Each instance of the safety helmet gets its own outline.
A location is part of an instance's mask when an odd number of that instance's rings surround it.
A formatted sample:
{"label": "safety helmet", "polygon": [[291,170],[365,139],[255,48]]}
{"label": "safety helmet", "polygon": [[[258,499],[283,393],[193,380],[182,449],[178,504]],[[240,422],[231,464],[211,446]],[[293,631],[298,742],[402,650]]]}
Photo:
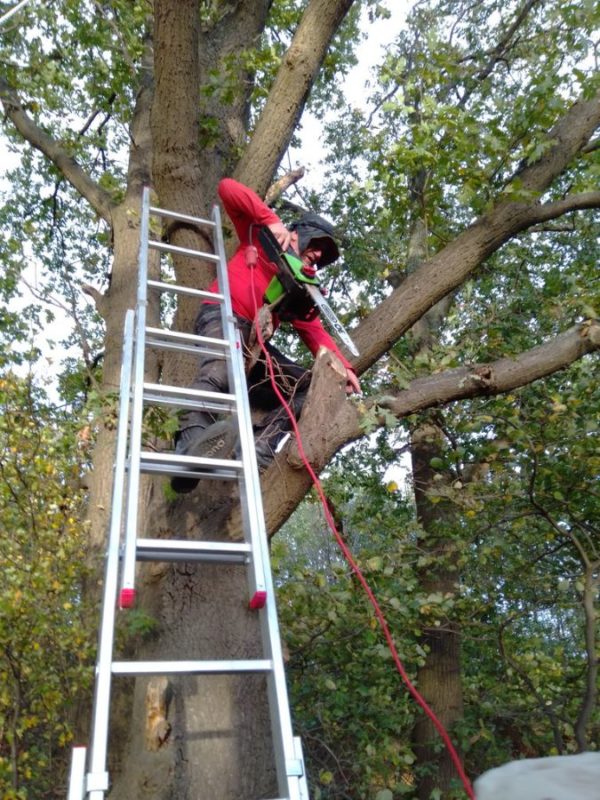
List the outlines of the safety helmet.
{"label": "safety helmet", "polygon": [[322,267],[331,264],[339,258],[339,250],[334,237],[334,226],[315,212],[308,212],[288,227],[298,233],[298,246],[300,254],[309,248],[310,242],[318,240],[318,247],[322,252],[317,266]]}

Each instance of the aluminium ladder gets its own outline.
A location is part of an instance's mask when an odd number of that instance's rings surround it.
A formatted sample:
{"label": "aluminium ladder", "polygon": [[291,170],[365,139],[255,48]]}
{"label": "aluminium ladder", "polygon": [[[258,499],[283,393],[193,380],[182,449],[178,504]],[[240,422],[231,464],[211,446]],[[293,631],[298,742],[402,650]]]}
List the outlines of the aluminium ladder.
{"label": "aluminium ladder", "polygon": [[[309,800],[300,739],[293,737],[256,459],[240,335],[232,311],[219,209],[215,206],[209,221],[150,206],[150,189],[143,189],[137,306],[126,313],[120,388],[120,403],[109,538],[106,559],[104,590],[90,747],[73,747],[68,800],[103,800],[110,787],[107,763],[111,685],[113,676],[266,674],[275,766],[280,800]],[[246,564],[249,588],[249,606],[259,613],[263,658],[246,660],[144,661],[115,661],[113,657],[116,610],[131,607],[135,601],[135,568],[138,561],[197,561]],[[139,538],[137,529],[140,473],[149,473],[223,480],[238,480],[244,532],[243,542],[219,542]],[[242,459],[214,459],[142,450],[142,414],[146,405],[160,405],[230,414],[237,421]],[[197,354],[218,354],[226,359],[231,393],[224,394],[144,382],[145,352],[149,348]],[[189,295],[221,304],[224,339],[202,337],[145,325],[148,290]],[[219,289],[217,294],[148,279],[148,249],[215,262]],[[213,231],[217,255],[178,247],[150,238],[150,216],[211,227]]]}

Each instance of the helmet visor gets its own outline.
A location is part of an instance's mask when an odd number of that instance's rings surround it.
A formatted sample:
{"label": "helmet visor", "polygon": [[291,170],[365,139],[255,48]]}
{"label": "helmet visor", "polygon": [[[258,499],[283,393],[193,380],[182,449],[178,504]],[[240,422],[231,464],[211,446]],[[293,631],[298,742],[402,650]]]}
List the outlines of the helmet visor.
{"label": "helmet visor", "polygon": [[321,250],[321,256],[317,262],[319,267],[331,264],[339,258],[339,250],[333,235],[333,226],[323,218],[316,214],[310,213],[290,227],[297,231],[299,252],[302,253],[310,248]]}

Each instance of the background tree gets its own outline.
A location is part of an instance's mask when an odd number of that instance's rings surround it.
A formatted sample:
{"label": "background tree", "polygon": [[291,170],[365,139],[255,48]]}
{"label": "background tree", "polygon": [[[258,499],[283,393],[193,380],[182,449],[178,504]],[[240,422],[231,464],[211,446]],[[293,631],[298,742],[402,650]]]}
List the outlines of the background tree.
{"label": "background tree", "polygon": [[2,532],[2,588],[0,599],[0,785],[7,800],[28,797],[55,796],[54,778],[57,769],[65,771],[65,745],[71,740],[73,712],[80,689],[91,689],[88,661],[91,656],[87,628],[90,623],[81,601],[81,578],[86,529],[80,522],[82,494],[75,490],[85,453],[85,432],[76,439],[74,420],[54,410],[39,388],[34,388],[31,381],[7,372],[0,382],[0,528]]}
{"label": "background tree", "polygon": [[[587,293],[587,273],[573,278],[576,263],[589,269],[594,260],[594,218],[583,212],[598,207],[596,132],[600,119],[597,73],[589,49],[599,13],[591,6],[528,1],[520,4],[419,3],[406,33],[382,68],[378,112],[369,119],[340,112],[331,135],[335,150],[327,193],[318,202],[345,226],[347,260],[355,278],[357,371],[371,370],[362,402],[351,403],[325,379],[316,378],[313,410],[326,404],[326,437],[318,414],[306,414],[301,428],[310,459],[319,471],[342,446],[364,435],[365,430],[455,401],[510,392],[552,374],[597,348],[600,338]],[[349,64],[359,5],[348,0],[283,3],[114,2],[83,8],[66,0],[49,8],[25,8],[18,23],[3,30],[1,92],[7,135],[24,157],[11,179],[12,196],[2,217],[13,264],[33,254],[74,313],[86,372],[103,397],[116,389],[123,315],[134,300],[141,184],[151,182],[162,205],[202,216],[214,200],[218,178],[230,173],[264,194],[271,183],[311,92],[316,100],[331,99],[331,83]],[[212,797],[267,796],[273,792],[264,709],[238,679],[173,681],[172,738],[156,752],[143,745],[143,680],[137,683],[130,732],[128,712],[118,709],[113,769],[115,797],[184,797],[198,784]],[[146,656],[194,653],[195,657],[253,654],[255,631],[237,577],[230,570],[178,567],[155,568],[144,575],[141,602],[156,621],[149,636],[130,645]],[[194,536],[238,535],[238,520],[229,497],[220,493],[167,501],[158,482],[143,484],[143,506],[152,513],[140,521],[150,535]],[[87,563],[98,570],[106,527],[114,431],[110,416],[97,417],[87,510],[90,523]],[[291,444],[265,478],[264,501],[269,531],[275,532],[307,492],[309,481]],[[453,310],[437,333],[432,353],[418,359],[403,337],[430,309],[453,292]],[[187,383],[194,367],[173,358],[150,363],[148,379]],[[405,275],[406,245],[419,222],[426,227],[422,263]],[[211,270],[175,259],[177,283],[206,286]],[[74,288],[76,266],[88,277],[97,317],[81,311]],[[176,245],[207,245],[202,232],[179,226],[162,232]],[[189,328],[196,309],[184,302],[176,309],[175,326]],[[568,219],[562,247],[557,247],[548,223]],[[587,540],[578,558],[586,569],[597,559]],[[336,296],[342,311],[348,308],[344,279]],[[220,615],[198,611],[212,597]],[[230,610],[234,623],[225,630],[220,619]],[[150,322],[159,321],[158,303],[149,308]],[[101,378],[96,375],[98,350],[103,349]],[[545,510],[559,530],[566,523]],[[93,597],[98,585],[90,579],[86,590]]]}

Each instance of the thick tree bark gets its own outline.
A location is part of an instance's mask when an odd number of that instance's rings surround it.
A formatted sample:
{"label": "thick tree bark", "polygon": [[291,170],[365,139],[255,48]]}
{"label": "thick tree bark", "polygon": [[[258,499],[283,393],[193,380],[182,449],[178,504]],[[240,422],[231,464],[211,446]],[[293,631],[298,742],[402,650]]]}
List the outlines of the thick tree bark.
{"label": "thick tree bark", "polygon": [[[439,594],[446,597],[455,595],[458,576],[453,568],[455,551],[446,526],[451,524],[451,511],[444,503],[432,504],[427,493],[434,484],[435,471],[430,465],[432,458],[439,457],[442,451],[442,432],[433,424],[424,421],[413,432],[411,438],[411,452],[413,475],[413,486],[418,520],[426,535],[420,544],[430,559],[429,566],[421,571],[419,583],[422,595]],[[417,671],[417,681],[420,691],[446,729],[450,731],[453,725],[462,718],[463,704],[460,662],[460,631],[456,623],[449,619],[436,626],[432,624],[423,628],[420,642],[427,652],[426,663]],[[447,748],[439,749],[439,735],[430,720],[422,714],[417,719],[414,731],[414,744],[419,766],[418,793],[420,800],[429,800],[432,790],[439,789],[444,797],[456,776],[456,771]]]}

